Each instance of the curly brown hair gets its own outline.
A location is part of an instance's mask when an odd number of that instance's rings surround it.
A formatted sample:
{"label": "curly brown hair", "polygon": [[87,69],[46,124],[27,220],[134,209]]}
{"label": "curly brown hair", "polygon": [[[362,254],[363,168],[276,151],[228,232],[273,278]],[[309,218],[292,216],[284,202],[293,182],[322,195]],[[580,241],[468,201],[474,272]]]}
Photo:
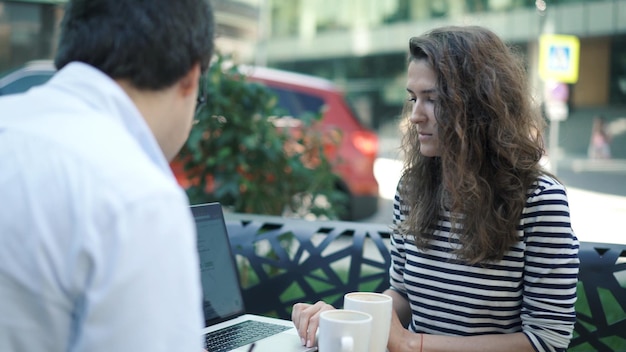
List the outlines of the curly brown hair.
{"label": "curly brown hair", "polygon": [[[415,235],[416,246],[425,249],[444,209],[451,213],[452,229],[457,229],[461,246],[457,252],[458,256],[472,263],[501,259],[514,243],[519,242],[518,226],[528,193],[540,174],[544,173],[539,163],[544,151],[542,133],[545,123],[532,98],[522,57],[506,44],[494,33],[486,28],[475,26],[458,27],[453,26],[435,29],[409,41],[409,62],[424,60],[436,73],[438,98],[435,104],[435,116],[438,126],[441,157],[426,157],[421,154],[417,130],[405,117],[406,124],[402,144],[405,160],[399,191],[407,210],[407,219],[397,228],[402,232]],[[409,110],[405,106],[404,117],[408,116]]]}

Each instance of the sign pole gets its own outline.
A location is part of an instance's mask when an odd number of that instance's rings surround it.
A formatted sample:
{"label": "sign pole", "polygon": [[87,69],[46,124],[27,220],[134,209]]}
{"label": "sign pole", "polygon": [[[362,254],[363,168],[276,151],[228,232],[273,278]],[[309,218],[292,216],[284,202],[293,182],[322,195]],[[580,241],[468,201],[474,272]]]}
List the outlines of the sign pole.
{"label": "sign pole", "polygon": [[566,83],[576,83],[578,79],[580,43],[577,37],[569,35],[562,35],[544,34],[540,36],[539,59],[539,71],[540,77],[545,81],[544,102],[546,109],[547,116],[550,120],[549,146],[550,170],[556,177],[561,153],[558,147],[559,133],[559,122],[567,119],[569,113],[567,103],[569,96],[569,89]]}
{"label": "sign pole", "polygon": [[558,163],[560,158],[560,154],[558,146],[559,128],[559,121],[555,119],[550,119],[549,144],[550,171],[555,175],[553,176],[557,176],[558,167]]}

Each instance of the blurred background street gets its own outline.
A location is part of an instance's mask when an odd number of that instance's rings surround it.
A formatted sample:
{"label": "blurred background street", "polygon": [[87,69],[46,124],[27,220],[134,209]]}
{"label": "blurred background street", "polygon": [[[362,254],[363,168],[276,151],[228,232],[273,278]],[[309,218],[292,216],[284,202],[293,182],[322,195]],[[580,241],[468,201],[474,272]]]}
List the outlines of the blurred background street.
{"label": "blurred background street", "polygon": [[[217,25],[216,49],[236,63],[310,75],[295,82],[310,91],[297,91],[297,99],[284,92],[281,98],[301,110],[306,108],[317,114],[322,103],[328,113],[325,121],[353,139],[343,147],[367,156],[367,163],[352,154],[346,157],[353,165],[343,170],[344,182],[338,188],[353,198],[353,220],[391,224],[392,201],[400,170],[398,117],[406,100],[406,60],[408,39],[434,28],[449,25],[480,25],[493,30],[522,56],[527,66],[529,81],[537,104],[542,107],[549,126],[544,135],[548,151],[547,163],[567,187],[574,230],[581,240],[626,243],[626,231],[622,223],[626,217],[626,0],[293,0],[210,0],[214,6]],[[34,60],[49,60],[54,57],[59,33],[58,29],[67,0],[0,0],[0,95],[10,93],[7,76],[2,76]],[[606,160],[590,160],[587,155],[594,120],[599,117],[605,119],[610,140],[611,158]],[[331,82],[350,107],[341,114],[318,95],[309,95],[311,88],[319,85],[319,78],[325,79],[326,94]],[[566,51],[568,59],[555,66],[545,48],[548,41],[552,48]],[[379,139],[378,159],[374,148],[376,135]],[[33,85],[33,77],[22,80],[29,87]],[[372,172],[372,162],[379,187],[377,191]],[[301,116],[284,107],[290,117]],[[223,163],[236,162],[234,158],[225,158]],[[356,126],[353,134],[346,123]],[[232,97],[235,105],[240,97]],[[311,110],[309,102],[317,102]],[[357,217],[356,210],[366,218]]]}

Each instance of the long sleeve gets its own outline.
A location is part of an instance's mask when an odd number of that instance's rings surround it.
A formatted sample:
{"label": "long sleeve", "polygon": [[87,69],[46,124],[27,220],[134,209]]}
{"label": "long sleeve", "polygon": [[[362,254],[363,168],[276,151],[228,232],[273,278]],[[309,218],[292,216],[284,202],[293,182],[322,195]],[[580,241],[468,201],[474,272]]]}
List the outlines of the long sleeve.
{"label": "long sleeve", "polygon": [[534,194],[529,198],[520,223],[524,233],[525,252],[523,308],[521,313],[523,329],[537,350],[544,351],[565,350],[569,344],[576,318],[575,309],[577,277],[579,267],[578,250],[578,241],[571,228],[568,202],[564,187],[551,179],[543,178]]}

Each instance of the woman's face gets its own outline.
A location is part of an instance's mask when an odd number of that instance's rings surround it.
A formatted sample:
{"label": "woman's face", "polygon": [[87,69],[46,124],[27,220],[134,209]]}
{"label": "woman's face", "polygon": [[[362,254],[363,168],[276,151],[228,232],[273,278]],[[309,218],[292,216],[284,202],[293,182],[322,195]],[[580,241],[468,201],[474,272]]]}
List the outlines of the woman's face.
{"label": "woman's face", "polygon": [[426,60],[412,60],[408,65],[407,84],[406,89],[409,95],[409,100],[411,104],[411,112],[408,120],[414,125],[419,135],[420,149],[421,154],[427,157],[441,156],[438,138],[437,127],[437,123],[434,112],[435,102],[438,98],[436,88],[437,82],[435,73],[428,64]]}

